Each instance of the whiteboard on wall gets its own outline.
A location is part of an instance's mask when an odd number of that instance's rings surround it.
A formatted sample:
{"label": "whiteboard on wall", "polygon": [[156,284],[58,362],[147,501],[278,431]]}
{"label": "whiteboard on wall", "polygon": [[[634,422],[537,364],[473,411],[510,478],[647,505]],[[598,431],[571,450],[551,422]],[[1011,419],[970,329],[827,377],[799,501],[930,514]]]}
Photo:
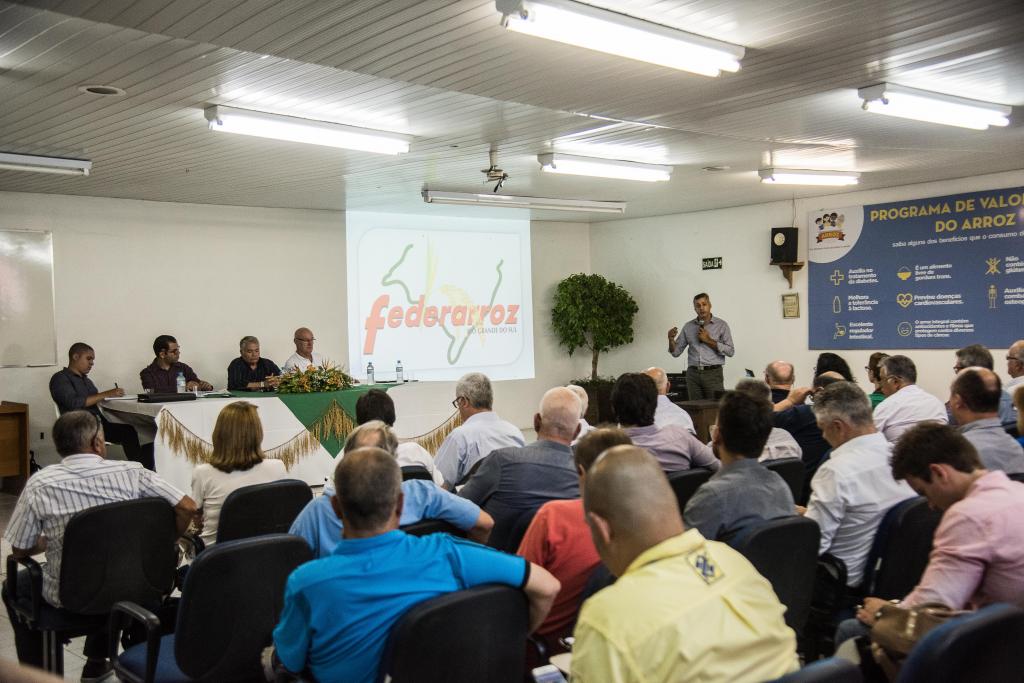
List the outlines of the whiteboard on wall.
{"label": "whiteboard on wall", "polygon": [[0,367],[56,366],[56,341],[54,307],[52,234],[48,232],[0,230]]}

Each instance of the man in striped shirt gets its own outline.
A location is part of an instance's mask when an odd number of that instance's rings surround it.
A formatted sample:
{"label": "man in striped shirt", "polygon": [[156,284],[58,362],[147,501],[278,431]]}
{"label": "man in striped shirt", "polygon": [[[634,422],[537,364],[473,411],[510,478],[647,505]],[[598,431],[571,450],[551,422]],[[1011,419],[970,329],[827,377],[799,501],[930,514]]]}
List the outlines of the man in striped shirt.
{"label": "man in striped shirt", "polygon": [[[24,557],[45,551],[46,562],[43,566],[43,598],[52,605],[60,608],[59,587],[63,535],[68,522],[77,512],[106,503],[150,497],[161,498],[174,505],[179,534],[183,533],[196,514],[196,506],[193,500],[138,463],[129,461],[107,461],[102,422],[86,410],[75,410],[63,414],[53,426],[52,437],[63,462],[47,467],[30,478],[17,502],[16,507],[3,536],[12,546],[15,557]],[[38,666],[42,665],[42,640],[40,632],[30,630],[20,623],[8,605],[17,597],[4,594],[4,599],[15,634],[17,652],[21,662]],[[108,670],[106,634],[104,630],[87,636],[83,651],[89,661],[83,669],[82,680],[98,680]],[[26,575],[18,581],[19,593],[30,584]]]}

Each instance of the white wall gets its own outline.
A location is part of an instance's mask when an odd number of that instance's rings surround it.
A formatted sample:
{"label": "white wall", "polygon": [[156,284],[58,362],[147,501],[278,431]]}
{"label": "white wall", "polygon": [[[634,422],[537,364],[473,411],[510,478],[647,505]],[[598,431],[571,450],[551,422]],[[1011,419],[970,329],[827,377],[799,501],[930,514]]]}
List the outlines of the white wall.
{"label": "white wall", "polygon": [[[86,341],[96,349],[96,366],[90,376],[101,390],[110,388],[115,380],[130,393],[140,389],[138,371],[152,360],[151,340],[160,333],[174,334],[183,348],[182,360],[219,387],[225,382],[227,365],[237,353],[238,338],[250,333],[260,338],[263,354],[281,364],[293,350],[292,331],[302,324],[314,329],[317,350],[340,364],[347,358],[344,213],[339,212],[196,205],[54,195],[0,192],[0,228],[53,231],[57,345],[60,364],[57,368],[0,368],[0,399],[30,403],[31,445],[41,463],[56,460],[48,432],[55,414],[47,387],[50,375],[66,363],[66,350],[74,341]],[[532,237],[537,379],[500,383],[496,388],[497,410],[520,427],[529,428],[540,396],[546,388],[583,374],[582,364],[555,348],[547,323],[553,286],[563,275],[589,269],[588,225],[581,224],[534,223]]]}
{"label": "white wall", "polygon": [[[636,342],[611,353],[602,361],[601,374],[616,374],[658,364],[673,372],[685,370],[685,356],[676,361],[667,352],[666,330],[693,317],[692,296],[703,290],[710,294],[714,313],[729,322],[736,346],[736,355],[726,363],[726,387],[742,377],[744,368],[751,368],[759,378],[768,362],[783,358],[797,365],[797,383],[809,383],[818,351],[808,351],[807,288],[806,269],[794,275],[794,291],[800,292],[801,318],[786,320],[782,318],[780,296],[789,289],[778,267],[768,265],[770,228],[793,225],[800,227],[800,259],[806,261],[806,214],[814,209],[886,202],[1012,186],[1024,185],[1024,170],[1005,173],[802,200],[786,201],[685,214],[593,224],[591,228],[591,269],[623,285],[637,300],[640,310],[635,324]],[[921,386],[945,400],[952,377],[953,350],[913,350],[904,352],[916,362]],[[841,351],[866,391],[870,389],[864,370],[870,351]],[[701,271],[701,257],[724,256],[723,270]],[[997,370],[1005,380],[1005,349],[993,350]],[[1024,337],[1024,322],[1017,321],[1020,337]]]}

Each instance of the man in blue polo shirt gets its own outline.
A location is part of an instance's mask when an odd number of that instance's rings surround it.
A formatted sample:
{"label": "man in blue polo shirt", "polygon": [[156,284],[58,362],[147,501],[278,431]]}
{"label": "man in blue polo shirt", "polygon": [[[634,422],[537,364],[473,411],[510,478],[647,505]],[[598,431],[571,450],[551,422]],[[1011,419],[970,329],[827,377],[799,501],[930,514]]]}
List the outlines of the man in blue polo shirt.
{"label": "man in blue polo shirt", "polygon": [[403,504],[400,469],[393,455],[379,448],[357,448],[346,455],[335,471],[335,493],[329,500],[343,523],[343,538],[330,556],[306,563],[293,572],[286,583],[283,613],[273,635],[277,658],[290,672],[309,670],[318,681],[375,682],[388,635],[395,622],[414,605],[440,595],[492,582],[523,588],[529,602],[531,631],[543,622],[561,585],[545,569],[524,560],[442,533],[417,538],[398,530]]}
{"label": "man in blue polo shirt", "polygon": [[[408,480],[401,485],[405,503],[401,514],[400,525],[409,525],[425,519],[441,519],[466,532],[469,539],[486,544],[494,524],[493,518],[474,503],[459,497],[426,480]],[[325,485],[322,495],[309,502],[300,513],[289,530],[290,534],[302,537],[310,546],[316,558],[330,556],[342,538],[342,522],[332,506],[331,499],[335,494],[333,481]],[[398,440],[393,430],[384,422],[375,420],[364,423],[351,432],[344,447],[343,456],[356,448],[378,447],[393,455],[397,452]]]}

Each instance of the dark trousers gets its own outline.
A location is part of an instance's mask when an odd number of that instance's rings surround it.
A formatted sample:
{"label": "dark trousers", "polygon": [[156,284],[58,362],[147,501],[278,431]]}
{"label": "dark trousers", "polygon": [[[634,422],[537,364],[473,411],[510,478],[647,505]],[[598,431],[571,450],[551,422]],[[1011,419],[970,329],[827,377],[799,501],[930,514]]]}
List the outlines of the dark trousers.
{"label": "dark trousers", "polygon": [[133,461],[141,463],[147,469],[155,471],[153,444],[140,444],[137,432],[131,425],[111,422],[101,416],[106,440],[122,446],[127,459]]}
{"label": "dark trousers", "polygon": [[713,399],[716,391],[724,391],[723,370],[722,366],[701,369],[691,365],[686,372],[686,380],[688,400]]}

